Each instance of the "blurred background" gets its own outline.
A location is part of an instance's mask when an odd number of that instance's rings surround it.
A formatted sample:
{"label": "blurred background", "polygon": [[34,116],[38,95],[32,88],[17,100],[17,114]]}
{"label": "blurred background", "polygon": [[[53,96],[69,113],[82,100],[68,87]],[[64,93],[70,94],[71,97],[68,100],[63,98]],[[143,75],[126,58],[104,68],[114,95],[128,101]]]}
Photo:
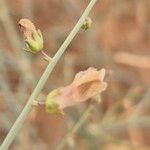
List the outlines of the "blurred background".
{"label": "blurred background", "polygon": [[[93,21],[92,27],[86,31],[80,30],[55,68],[38,99],[44,99],[47,94],[53,89],[71,83],[76,73],[89,67],[106,68],[107,72],[106,79],[108,86],[107,90],[101,94],[101,103],[94,105],[94,109],[77,131],[68,139],[61,149],[68,150],[72,149],[77,150],[150,150],[150,55],[150,0],[99,0],[90,14]],[[18,21],[22,18],[27,18],[33,21],[37,28],[40,28],[44,37],[45,47],[45,51],[48,55],[53,56],[73,27],[87,5],[89,0],[0,0],[0,141],[1,144],[28,99],[47,64],[42,58],[40,54],[33,55],[23,50],[25,46],[23,38],[18,28]],[[66,115],[56,114],[48,114],[42,106],[33,108],[20,133],[10,148],[12,150],[54,150],[61,144],[66,135],[82,115],[88,106],[88,102],[64,110]]]}

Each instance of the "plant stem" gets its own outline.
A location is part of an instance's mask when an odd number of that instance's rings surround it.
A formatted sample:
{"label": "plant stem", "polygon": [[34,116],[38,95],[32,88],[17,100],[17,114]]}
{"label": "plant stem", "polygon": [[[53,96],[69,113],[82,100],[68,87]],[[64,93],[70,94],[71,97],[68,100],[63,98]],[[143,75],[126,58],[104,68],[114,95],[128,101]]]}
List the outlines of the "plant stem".
{"label": "plant stem", "polygon": [[77,131],[84,123],[90,115],[92,110],[94,107],[92,104],[90,104],[83,114],[74,126],[70,131],[63,139],[59,145],[57,146],[55,150],[59,150],[63,149],[63,148],[67,142],[68,139],[72,138],[72,136],[76,133],[74,132],[78,132]]}
{"label": "plant stem", "polygon": [[32,107],[33,101],[37,99],[37,98],[44,86],[48,78],[56,64],[61,57],[72,40],[78,32],[80,29],[85,20],[92,8],[96,2],[98,0],[91,0],[89,4],[85,10],[75,26],[62,45],[58,50],[57,52],[48,65],[45,70],[38,83],[30,97],[27,103],[21,113],[12,127],[9,132],[5,139],[0,148],[0,150],[7,150],[19,132],[24,123],[25,119],[26,119],[29,112],[31,111]]}

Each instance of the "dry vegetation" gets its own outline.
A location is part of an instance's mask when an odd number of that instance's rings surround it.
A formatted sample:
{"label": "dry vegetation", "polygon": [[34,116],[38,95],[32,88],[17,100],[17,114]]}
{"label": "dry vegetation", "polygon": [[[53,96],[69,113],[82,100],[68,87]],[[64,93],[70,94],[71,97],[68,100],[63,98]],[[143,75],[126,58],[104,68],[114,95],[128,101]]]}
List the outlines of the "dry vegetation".
{"label": "dry vegetation", "polygon": [[[148,150],[150,147],[150,56],[150,0],[100,0],[96,5],[90,15],[93,21],[92,27],[87,31],[81,30],[72,42],[64,56],[60,60],[39,97],[39,99],[44,99],[47,94],[53,89],[70,83],[73,79],[75,74],[92,66],[99,69],[106,68],[107,74],[105,79],[108,84],[107,90],[102,94],[101,103],[97,105],[94,105],[94,109],[82,125],[69,139],[63,149],[90,150]],[[42,58],[40,54],[35,55],[25,52],[22,38],[18,29],[17,22],[24,17],[31,19],[42,32],[44,37],[46,53],[53,56],[57,49],[62,43],[80,16],[83,10],[87,4],[88,0],[26,0],[0,0],[0,141],[1,143],[19,114],[26,102],[47,64]],[[68,132],[74,125],[91,102],[87,102],[73,107],[67,108],[64,115],[60,114],[48,114],[42,106],[33,109],[28,117],[25,124],[18,137],[12,145],[10,150],[42,150],[55,149],[65,137]]]}

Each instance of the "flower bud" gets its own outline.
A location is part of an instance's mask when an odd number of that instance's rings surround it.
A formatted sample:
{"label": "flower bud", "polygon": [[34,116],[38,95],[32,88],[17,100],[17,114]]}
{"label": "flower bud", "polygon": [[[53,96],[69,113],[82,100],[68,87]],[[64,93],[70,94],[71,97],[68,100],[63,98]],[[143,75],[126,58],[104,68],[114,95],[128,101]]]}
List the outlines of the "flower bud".
{"label": "flower bud", "polygon": [[22,19],[19,21],[19,25],[20,29],[23,33],[25,38],[25,42],[28,49],[28,51],[33,52],[31,53],[36,53],[42,50],[43,48],[43,37],[40,30],[39,29],[37,30],[34,25],[30,20],[26,19]]}
{"label": "flower bud", "polygon": [[85,30],[89,29],[89,27],[90,29],[92,25],[92,21],[91,18],[87,17],[85,20],[85,21],[82,26],[81,28]]}

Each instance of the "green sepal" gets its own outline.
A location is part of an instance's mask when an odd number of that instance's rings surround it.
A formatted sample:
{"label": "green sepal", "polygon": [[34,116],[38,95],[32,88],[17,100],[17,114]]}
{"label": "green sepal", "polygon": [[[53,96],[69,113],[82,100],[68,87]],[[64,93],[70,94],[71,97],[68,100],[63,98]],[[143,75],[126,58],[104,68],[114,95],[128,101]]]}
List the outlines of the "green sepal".
{"label": "green sepal", "polygon": [[33,53],[36,53],[42,50],[43,49],[43,45],[44,41],[43,43],[43,37],[39,29],[37,32],[35,29],[32,33],[32,35],[33,39],[29,39],[25,40],[26,46],[27,46],[29,51]]}
{"label": "green sepal", "polygon": [[59,105],[56,101],[56,98],[59,94],[59,89],[56,89],[54,90],[48,94],[47,98],[46,99],[45,105],[47,112],[52,113],[60,112],[59,111]]}

